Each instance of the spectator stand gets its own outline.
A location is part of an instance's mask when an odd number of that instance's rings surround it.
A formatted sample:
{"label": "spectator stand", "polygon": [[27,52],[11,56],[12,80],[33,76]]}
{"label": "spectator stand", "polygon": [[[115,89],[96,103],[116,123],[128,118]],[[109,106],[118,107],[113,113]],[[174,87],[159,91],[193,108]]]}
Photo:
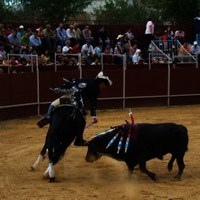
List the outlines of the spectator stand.
{"label": "spectator stand", "polygon": [[64,59],[65,61],[65,59],[70,62],[70,58],[71,60],[72,62],[73,60],[73,65],[72,63],[71,67],[76,68],[74,67],[78,67],[78,69],[80,72],[80,78],[82,78],[82,67],[83,63],[82,62],[82,58],[81,53],[75,54],[67,54],[59,53],[55,53],[54,60],[55,58],[55,72],[57,72],[60,66],[60,69],[67,69],[65,68],[70,66],[67,66],[66,65]]}
{"label": "spectator stand", "polygon": [[149,54],[149,66],[150,66],[152,62],[150,61],[154,61],[155,63],[155,59],[158,63],[164,63],[168,60],[170,62],[174,62],[182,64],[192,64],[196,63],[197,68],[198,66],[197,59],[189,52],[186,49],[185,51],[185,55],[179,55],[179,50],[182,46],[182,44],[177,40],[168,40],[164,41],[160,40],[152,40],[150,45]]}
{"label": "spectator stand", "polygon": [[7,57],[8,69],[8,73],[12,73],[17,72],[15,73],[22,72],[20,73],[27,72],[34,72],[36,70],[36,66],[38,66],[38,55],[28,54],[9,54],[8,52]]}

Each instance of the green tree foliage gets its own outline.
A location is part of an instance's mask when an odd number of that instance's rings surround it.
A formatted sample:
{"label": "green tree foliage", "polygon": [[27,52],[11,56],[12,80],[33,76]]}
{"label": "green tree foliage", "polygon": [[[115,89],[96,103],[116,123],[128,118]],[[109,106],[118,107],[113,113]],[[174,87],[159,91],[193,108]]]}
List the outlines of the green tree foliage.
{"label": "green tree foliage", "polygon": [[22,18],[20,19],[23,19],[27,21],[28,19],[32,21],[29,22],[33,22],[34,20],[38,22],[44,22],[44,20],[52,23],[56,22],[57,23],[65,18],[69,18],[81,13],[92,1],[93,0],[58,0],[60,1],[52,0],[16,0],[14,5],[18,5],[17,8],[19,9],[15,9],[16,14]]}
{"label": "green tree foliage", "polygon": [[195,17],[200,15],[200,1],[198,0],[164,0],[160,1],[156,0],[151,0],[150,3],[152,3],[152,7],[154,8],[153,12],[155,16],[156,12],[157,12],[157,18],[162,22],[169,22],[172,24],[183,24],[181,25],[187,24],[191,24],[194,18]]}
{"label": "green tree foliage", "polygon": [[14,18],[14,14],[11,10],[9,6],[7,6],[4,4],[4,0],[0,0],[0,18],[2,23],[4,20],[5,19],[9,20],[8,19]]}
{"label": "green tree foliage", "polygon": [[102,21],[108,23],[128,24],[133,23],[144,23],[150,16],[156,23],[165,24],[163,23],[180,24],[188,24],[192,22],[195,17],[200,15],[200,0],[164,0],[160,1],[156,0],[131,0],[133,1],[127,0],[106,0],[105,5],[95,10],[93,14],[98,21]]}
{"label": "green tree foliage", "polygon": [[96,17],[96,20],[102,22],[112,24],[116,24],[114,23],[120,24],[135,23],[139,23],[145,19],[146,12],[143,6],[140,2],[140,0],[134,0],[132,5],[129,0],[107,0],[104,6],[100,6],[100,8],[95,9],[92,15]]}

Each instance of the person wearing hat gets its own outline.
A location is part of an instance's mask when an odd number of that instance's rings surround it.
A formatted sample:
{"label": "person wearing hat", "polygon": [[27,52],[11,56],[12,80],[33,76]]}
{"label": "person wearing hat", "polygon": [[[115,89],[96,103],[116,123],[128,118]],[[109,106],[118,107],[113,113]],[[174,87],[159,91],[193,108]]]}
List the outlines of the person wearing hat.
{"label": "person wearing hat", "polygon": [[[70,83],[73,87],[77,88],[79,92],[80,92],[83,99],[84,108],[83,113],[84,116],[88,115],[86,111],[87,107],[90,111],[90,115],[92,120],[93,120],[93,124],[98,122],[97,115],[97,110],[98,98],[101,92],[106,88],[112,85],[112,82],[107,75],[105,77],[102,71],[93,79],[91,78],[73,79]],[[63,105],[63,101],[60,100],[69,94],[66,94],[52,102],[50,105],[46,116],[39,121],[39,122],[45,118],[46,122],[47,123],[40,126],[39,125],[40,128],[49,123],[52,111],[62,103]],[[83,138],[83,136],[81,136],[75,139],[74,145],[79,146],[83,146],[86,142]],[[65,84],[60,87],[59,88],[60,91],[69,89],[69,82],[66,82]]]}
{"label": "person wearing hat", "polygon": [[19,40],[21,45],[21,40],[24,35],[25,35],[26,31],[25,32],[24,27],[25,26],[21,25],[20,24],[19,29],[17,32],[17,37]]}

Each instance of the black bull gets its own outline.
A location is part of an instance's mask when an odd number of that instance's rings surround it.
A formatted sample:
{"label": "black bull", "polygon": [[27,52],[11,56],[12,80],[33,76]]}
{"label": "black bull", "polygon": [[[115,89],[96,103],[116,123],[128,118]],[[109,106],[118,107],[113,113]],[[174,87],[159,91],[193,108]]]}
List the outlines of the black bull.
{"label": "black bull", "polygon": [[[102,155],[106,155],[118,160],[124,161],[127,165],[129,172],[129,176],[133,171],[135,166],[138,165],[140,170],[148,175],[152,180],[156,180],[156,174],[149,171],[146,167],[146,161],[150,160],[154,158],[162,159],[164,155],[168,153],[172,154],[171,158],[168,164],[168,170],[171,171],[173,167],[173,163],[176,159],[178,167],[178,172],[174,179],[180,179],[182,174],[185,167],[184,160],[183,162],[184,155],[187,150],[188,141],[188,137],[187,128],[182,125],[178,125],[173,123],[149,124],[142,123],[136,125],[128,124],[122,125],[114,128],[109,131],[102,133],[91,139],[88,143],[88,150],[85,158],[87,162],[91,162],[95,161],[101,157]],[[126,143],[129,134],[130,138],[128,145],[128,149]],[[118,133],[117,137],[114,138]],[[120,142],[120,137],[121,139],[121,145]]]}
{"label": "black bull", "polygon": [[48,154],[49,161],[49,165],[44,175],[49,177],[52,182],[55,178],[55,173],[53,167],[63,156],[66,150],[76,137],[83,134],[86,122],[85,119],[80,110],[73,106],[68,105],[70,106],[63,105],[55,109],[56,110],[52,113],[51,118],[50,124],[46,137],[45,143],[36,161],[32,167],[31,166],[32,170],[35,170],[38,166],[39,162],[40,162],[47,152]]}

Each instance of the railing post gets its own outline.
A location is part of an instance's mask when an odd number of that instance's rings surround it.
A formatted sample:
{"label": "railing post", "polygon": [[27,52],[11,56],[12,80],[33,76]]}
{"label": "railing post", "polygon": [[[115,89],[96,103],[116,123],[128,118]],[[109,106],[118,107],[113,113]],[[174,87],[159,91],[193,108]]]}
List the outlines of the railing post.
{"label": "railing post", "polygon": [[37,113],[39,117],[40,113],[40,80],[39,77],[40,79],[39,74],[38,59],[38,55],[36,55],[36,67],[37,81]]}
{"label": "railing post", "polygon": [[126,75],[127,63],[127,59],[126,54],[123,54],[123,110],[126,106],[126,91],[125,93],[126,89]]}
{"label": "railing post", "polygon": [[169,108],[170,104],[170,95],[171,91],[170,93],[171,89],[171,72],[170,67],[170,63],[168,60],[168,67],[167,71],[168,69],[167,83],[167,105]]}
{"label": "railing post", "polygon": [[82,77],[82,66],[81,59],[82,61],[81,57],[82,59],[81,54],[80,52],[78,55],[78,61],[79,65],[78,66],[80,73],[79,78],[80,76],[80,80]]}
{"label": "railing post", "polygon": [[55,68],[55,72],[57,72],[57,53],[55,52],[54,56]]}

